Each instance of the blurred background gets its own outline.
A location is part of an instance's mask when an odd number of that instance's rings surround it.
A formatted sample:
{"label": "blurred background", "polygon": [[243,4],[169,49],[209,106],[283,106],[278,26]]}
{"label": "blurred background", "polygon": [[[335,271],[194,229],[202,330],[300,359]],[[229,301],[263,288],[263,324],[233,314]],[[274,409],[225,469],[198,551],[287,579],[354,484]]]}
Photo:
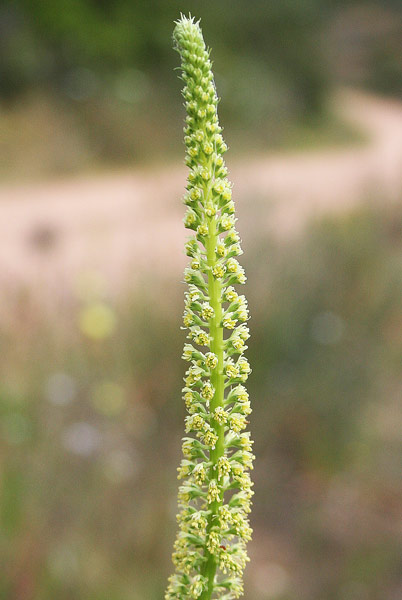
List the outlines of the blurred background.
{"label": "blurred background", "polygon": [[177,75],[178,56],[171,48],[172,26],[181,11],[201,17],[205,38],[213,50],[221,118],[230,149],[227,160],[235,190],[252,320],[248,356],[254,370],[248,384],[254,408],[250,426],[256,443],[255,495],[250,565],[245,573],[247,600],[399,600],[402,596],[402,371],[402,13],[400,0],[260,0],[246,1],[4,0],[0,6],[0,420],[0,599],[11,600],[155,600],[163,598],[176,526],[176,468],[180,459],[184,412],[180,394],[185,366],[180,359],[185,334],[181,329],[185,232],[181,199],[185,184],[182,137],[184,112]]}

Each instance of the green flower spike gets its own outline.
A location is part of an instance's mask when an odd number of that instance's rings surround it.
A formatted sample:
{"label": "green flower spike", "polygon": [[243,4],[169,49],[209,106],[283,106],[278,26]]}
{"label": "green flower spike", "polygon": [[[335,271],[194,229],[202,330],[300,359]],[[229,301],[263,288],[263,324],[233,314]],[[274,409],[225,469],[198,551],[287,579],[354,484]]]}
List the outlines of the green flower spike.
{"label": "green flower spike", "polygon": [[182,16],[174,30],[174,44],[182,59],[183,94],[187,112],[185,132],[186,163],[190,169],[184,202],[187,207],[184,224],[195,233],[185,246],[191,263],[185,272],[185,281],[190,285],[186,297],[184,320],[190,342],[185,344],[183,356],[190,364],[185,376],[184,401],[189,414],[186,418],[186,433],[190,436],[183,439],[183,456],[178,477],[184,481],[179,490],[179,532],[174,546],[173,561],[177,571],[170,577],[165,599],[230,600],[243,595],[242,574],[247,561],[246,546],[252,535],[248,520],[253,492],[248,470],[252,468],[252,443],[246,429],[251,408],[244,384],[251,370],[248,361],[242,356],[250,333],[247,327],[248,311],[245,297],[238,294],[233,286],[246,282],[244,271],[236,259],[241,253],[239,236],[235,229],[234,205],[223,156],[227,149],[222,137],[217,115],[218,101],[209,57],[198,22]]}

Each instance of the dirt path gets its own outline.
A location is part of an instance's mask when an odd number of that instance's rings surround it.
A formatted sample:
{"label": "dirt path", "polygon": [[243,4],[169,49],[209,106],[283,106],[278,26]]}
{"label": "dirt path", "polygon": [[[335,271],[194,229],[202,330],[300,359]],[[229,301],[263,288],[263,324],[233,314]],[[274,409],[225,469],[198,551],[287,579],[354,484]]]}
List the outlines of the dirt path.
{"label": "dirt path", "polygon": [[[0,186],[0,284],[4,291],[2,308],[7,309],[7,298],[15,300],[15,292],[29,291],[29,295],[53,305],[55,298],[64,298],[88,277],[101,278],[110,294],[134,283],[156,269],[161,277],[170,275],[180,281],[185,260],[182,248],[186,233],[182,225],[183,208],[180,201],[185,182],[185,168],[174,166],[155,172],[131,172],[19,186]],[[323,213],[348,210],[357,203],[365,201],[383,201],[396,198],[402,187],[402,104],[361,94],[343,92],[337,99],[336,105],[344,118],[358,125],[369,134],[370,143],[360,147],[295,154],[272,155],[240,162],[229,162],[230,176],[235,185],[240,228],[246,247],[257,236],[270,234],[280,238],[296,234],[310,218]]]}

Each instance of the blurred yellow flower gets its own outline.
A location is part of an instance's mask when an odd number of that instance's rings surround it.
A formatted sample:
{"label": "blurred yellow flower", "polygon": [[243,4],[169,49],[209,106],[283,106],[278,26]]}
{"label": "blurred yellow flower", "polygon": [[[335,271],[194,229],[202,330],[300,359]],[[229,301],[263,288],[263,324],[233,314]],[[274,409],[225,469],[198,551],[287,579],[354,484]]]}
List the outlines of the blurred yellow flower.
{"label": "blurred yellow flower", "polygon": [[105,339],[114,333],[117,319],[115,313],[111,307],[101,302],[97,302],[89,305],[82,309],[79,316],[79,325],[82,332],[88,337],[97,340]]}

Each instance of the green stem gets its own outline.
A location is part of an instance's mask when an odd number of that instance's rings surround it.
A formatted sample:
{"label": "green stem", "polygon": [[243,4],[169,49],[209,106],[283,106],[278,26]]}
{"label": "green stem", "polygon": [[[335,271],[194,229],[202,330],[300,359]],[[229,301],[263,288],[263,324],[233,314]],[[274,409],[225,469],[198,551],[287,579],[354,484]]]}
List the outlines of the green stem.
{"label": "green stem", "polygon": [[[209,234],[206,242],[207,262],[209,267],[208,278],[209,303],[214,310],[214,316],[210,321],[211,351],[218,357],[218,363],[211,376],[211,383],[216,391],[210,405],[210,414],[214,412],[217,407],[223,407],[224,393],[224,378],[223,369],[224,359],[222,317],[222,302],[221,295],[222,289],[221,282],[213,276],[212,271],[217,262],[216,255],[217,234],[216,229],[216,218],[212,217],[208,219]],[[212,424],[218,437],[215,449],[211,450],[210,456],[211,460],[210,479],[217,478],[217,465],[219,458],[224,455],[224,425],[220,425],[212,420]],[[205,549],[206,560],[203,574],[208,578],[208,587],[199,600],[210,600],[213,592],[213,586],[217,565],[215,556]],[[223,499],[223,492],[221,491],[220,499],[212,503],[210,507],[211,513],[208,518],[207,531],[207,537],[218,516],[218,511]]]}

